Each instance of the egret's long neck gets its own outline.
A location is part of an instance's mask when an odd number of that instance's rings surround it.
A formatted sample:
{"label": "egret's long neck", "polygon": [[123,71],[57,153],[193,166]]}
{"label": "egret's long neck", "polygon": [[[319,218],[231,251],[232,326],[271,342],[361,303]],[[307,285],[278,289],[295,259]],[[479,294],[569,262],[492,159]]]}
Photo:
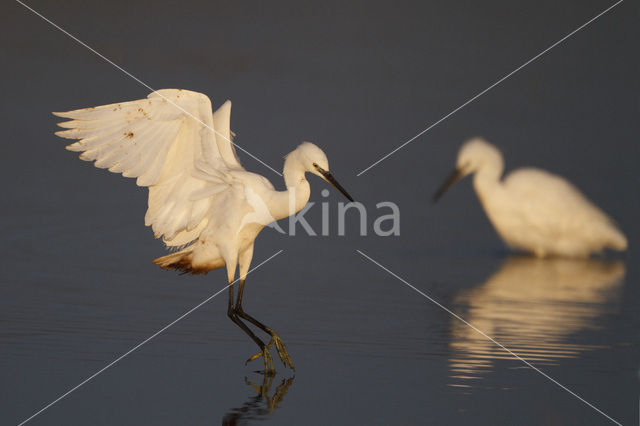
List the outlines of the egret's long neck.
{"label": "egret's long neck", "polygon": [[494,157],[484,163],[476,171],[473,177],[473,185],[480,199],[483,204],[488,201],[494,196],[498,195],[502,189],[502,184],[501,179],[504,169],[504,163],[501,156]]}
{"label": "egret's long neck", "polygon": [[288,155],[284,166],[283,175],[287,189],[284,191],[277,191],[270,205],[270,210],[273,217],[277,220],[285,218],[294,214],[302,209],[308,202],[310,195],[310,187],[308,182],[305,177],[305,169],[296,152],[295,151]]}

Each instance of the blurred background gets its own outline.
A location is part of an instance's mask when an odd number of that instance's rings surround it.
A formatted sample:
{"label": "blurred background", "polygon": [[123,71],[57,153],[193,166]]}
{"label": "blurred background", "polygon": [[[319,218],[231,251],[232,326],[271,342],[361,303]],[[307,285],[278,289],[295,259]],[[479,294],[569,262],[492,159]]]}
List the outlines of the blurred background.
{"label": "blurred background", "polygon": [[[27,4],[154,88],[184,88],[208,94],[215,106],[232,99],[232,125],[239,145],[280,171],[284,155],[305,139],[324,148],[334,174],[351,194],[368,207],[371,232],[378,202],[393,201],[401,208],[401,234],[395,237],[359,236],[357,214],[348,215],[347,236],[337,237],[337,192],[321,197],[325,183],[312,177],[312,202],[330,201],[331,236],[285,236],[266,228],[256,242],[254,266],[282,248],[285,252],[248,277],[244,309],[280,332],[297,368],[295,377],[282,367],[271,383],[253,371],[262,365],[243,365],[256,347],[226,316],[226,295],[222,294],[31,421],[35,424],[295,424],[607,424],[606,418],[493,345],[354,251],[359,249],[492,336],[621,423],[638,421],[639,322],[638,217],[639,56],[639,4],[624,2],[359,178],[356,174],[614,3],[603,1],[471,2],[250,2],[180,1],[98,2],[30,0]],[[2,186],[0,261],[0,423],[17,424],[227,284],[224,271],[214,271],[200,278],[162,271],[150,262],[165,250],[143,223],[148,193],[129,180],[81,162],[53,134],[57,120],[50,113],[146,97],[148,90],[14,1],[0,4],[0,108],[5,134],[0,155]],[[479,134],[504,151],[507,169],[535,165],[566,177],[617,221],[631,243],[627,254],[582,262],[537,260],[508,254],[486,218],[468,180],[457,186],[435,207],[429,198],[454,165],[457,149],[465,139]],[[240,152],[245,168],[264,175],[283,190],[282,178]],[[316,230],[322,226],[318,204],[305,217]]]}

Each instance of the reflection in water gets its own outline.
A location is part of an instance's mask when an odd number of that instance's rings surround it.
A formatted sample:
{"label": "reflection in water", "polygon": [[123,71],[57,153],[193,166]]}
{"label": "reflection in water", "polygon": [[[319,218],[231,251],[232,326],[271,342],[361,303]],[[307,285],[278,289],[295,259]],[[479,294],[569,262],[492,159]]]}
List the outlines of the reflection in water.
{"label": "reflection in water", "polygon": [[[497,272],[483,284],[475,288],[463,291],[456,296],[454,302],[466,320],[523,358],[536,365],[555,364],[560,358],[576,358],[581,352],[599,347],[568,342],[570,335],[584,329],[598,329],[597,318],[616,307],[621,280],[625,272],[624,262],[608,262],[592,259],[581,260],[567,259],[542,259],[520,256],[516,256],[508,259]],[[452,378],[457,379],[451,386],[470,387],[469,379],[480,379],[481,373],[491,371],[493,359],[515,359],[489,340],[455,318],[452,327],[450,369]]]}
{"label": "reflection in water", "polygon": [[278,404],[281,402],[290,386],[292,385],[294,378],[282,379],[281,382],[270,395],[270,389],[273,383],[275,376],[271,375],[270,376],[264,375],[262,384],[258,385],[245,378],[245,382],[255,391],[256,395],[252,395],[239,407],[230,409],[225,415],[222,420],[222,426],[231,426],[247,424],[252,421],[261,420],[271,414],[278,408]]}

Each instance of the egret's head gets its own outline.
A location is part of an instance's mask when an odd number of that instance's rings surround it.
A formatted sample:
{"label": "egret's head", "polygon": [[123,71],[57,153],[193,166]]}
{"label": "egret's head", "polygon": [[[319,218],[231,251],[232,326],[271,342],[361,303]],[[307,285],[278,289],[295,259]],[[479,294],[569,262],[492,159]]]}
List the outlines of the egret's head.
{"label": "egret's head", "polygon": [[310,142],[304,142],[298,146],[297,150],[298,157],[302,164],[305,170],[323,178],[325,178],[319,170],[329,171],[329,165],[328,160],[324,152],[316,145]]}
{"label": "egret's head", "polygon": [[316,145],[310,142],[303,142],[294,152],[298,161],[300,162],[305,171],[310,172],[320,177],[331,184],[342,193],[345,197],[351,201],[353,201],[352,197],[346,192],[329,171],[329,165],[328,160],[324,152]]}
{"label": "egret's head", "polygon": [[474,138],[464,143],[459,150],[457,161],[457,170],[461,171],[463,177],[471,173],[475,172],[484,167],[494,167],[502,164],[502,156],[499,150],[493,145],[481,138]]}
{"label": "egret's head", "polygon": [[483,139],[479,138],[474,138],[464,143],[459,150],[457,160],[456,168],[435,194],[433,198],[435,202],[454,184],[466,176],[482,169],[491,169],[501,173],[503,165],[502,155],[496,147]]}

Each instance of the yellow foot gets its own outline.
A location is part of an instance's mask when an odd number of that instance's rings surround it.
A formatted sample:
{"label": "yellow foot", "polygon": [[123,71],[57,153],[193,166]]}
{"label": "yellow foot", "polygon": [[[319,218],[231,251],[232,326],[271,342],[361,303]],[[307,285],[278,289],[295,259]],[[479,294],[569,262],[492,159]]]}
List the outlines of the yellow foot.
{"label": "yellow foot", "polygon": [[295,369],[289,355],[283,342],[278,335],[278,334],[272,331],[271,334],[272,337],[270,342],[267,346],[268,349],[273,345],[275,345],[278,354],[280,358],[282,363],[287,366],[293,371],[295,371]]}
{"label": "yellow foot", "polygon": [[275,374],[275,370],[273,366],[273,361],[268,349],[270,345],[267,345],[262,351],[254,355],[248,359],[245,363],[245,365],[251,362],[260,357],[262,357],[264,362],[265,368],[264,374],[270,376]]}

